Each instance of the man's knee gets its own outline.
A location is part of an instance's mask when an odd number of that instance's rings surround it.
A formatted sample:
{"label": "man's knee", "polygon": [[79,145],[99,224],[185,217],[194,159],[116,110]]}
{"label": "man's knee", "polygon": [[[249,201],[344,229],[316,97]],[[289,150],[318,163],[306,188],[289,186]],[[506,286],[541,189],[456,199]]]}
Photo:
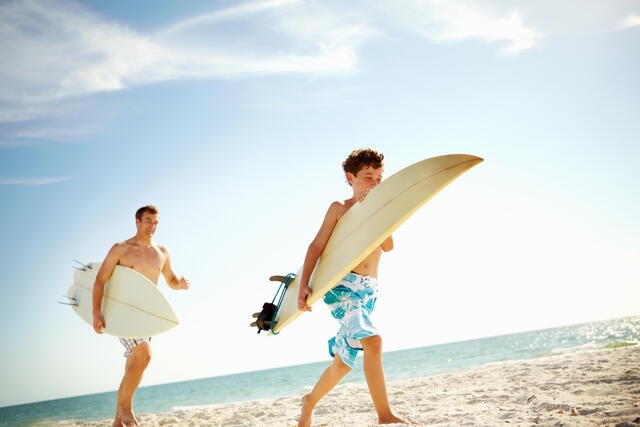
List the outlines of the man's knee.
{"label": "man's knee", "polygon": [[146,367],[150,362],[152,354],[151,347],[147,341],[136,346],[132,351],[132,355],[135,359],[134,363],[135,363],[139,366]]}

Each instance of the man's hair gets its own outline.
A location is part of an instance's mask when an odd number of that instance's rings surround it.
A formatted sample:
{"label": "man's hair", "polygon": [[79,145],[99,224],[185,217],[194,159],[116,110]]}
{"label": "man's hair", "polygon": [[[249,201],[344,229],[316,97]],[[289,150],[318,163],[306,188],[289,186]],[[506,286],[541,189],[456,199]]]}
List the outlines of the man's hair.
{"label": "man's hair", "polygon": [[364,149],[355,149],[342,164],[343,169],[345,173],[349,172],[355,175],[361,170],[366,167],[379,168],[383,167],[383,163],[384,155],[372,149],[368,148]]}
{"label": "man's hair", "polygon": [[155,215],[159,213],[159,211],[155,206],[151,205],[147,205],[140,208],[136,211],[135,217],[137,220],[141,220],[145,212]]}

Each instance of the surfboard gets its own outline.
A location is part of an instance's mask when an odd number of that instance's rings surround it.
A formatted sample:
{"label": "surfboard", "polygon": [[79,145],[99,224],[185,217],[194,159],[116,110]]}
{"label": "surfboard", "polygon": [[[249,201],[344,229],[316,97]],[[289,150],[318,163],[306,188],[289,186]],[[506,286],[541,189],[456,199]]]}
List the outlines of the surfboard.
{"label": "surfboard", "polygon": [[[369,192],[365,199],[351,207],[338,222],[312,274],[309,284],[313,292],[306,302],[311,305],[323,298],[324,294],[337,284],[348,272],[359,264],[377,247],[415,212],[456,178],[474,166],[483,161],[480,157],[464,154],[451,154],[425,159],[403,169],[384,180]],[[276,313],[272,333],[278,333],[293,322],[302,312],[297,309],[300,269],[288,286],[281,304]]]}
{"label": "surfboard", "polygon": [[[115,336],[126,338],[137,338],[157,335],[178,325],[179,321],[169,302],[156,285],[141,274],[132,269],[117,265],[105,287],[102,310],[106,325],[103,332]],[[74,281],[67,293],[69,303],[80,318],[93,327],[92,304],[93,285],[101,264],[93,262],[82,266],[74,271]]]}

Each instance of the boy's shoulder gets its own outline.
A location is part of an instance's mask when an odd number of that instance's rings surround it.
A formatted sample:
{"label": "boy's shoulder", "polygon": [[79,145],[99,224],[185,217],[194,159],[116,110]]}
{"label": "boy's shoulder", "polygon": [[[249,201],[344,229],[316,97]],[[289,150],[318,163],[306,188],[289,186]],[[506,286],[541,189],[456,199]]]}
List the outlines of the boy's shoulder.
{"label": "boy's shoulder", "polygon": [[335,201],[331,203],[328,210],[328,214],[333,215],[338,219],[354,204],[348,200],[342,201]]}
{"label": "boy's shoulder", "polygon": [[348,210],[353,204],[354,203],[349,200],[337,200],[332,202],[329,208],[330,209],[344,210]]}

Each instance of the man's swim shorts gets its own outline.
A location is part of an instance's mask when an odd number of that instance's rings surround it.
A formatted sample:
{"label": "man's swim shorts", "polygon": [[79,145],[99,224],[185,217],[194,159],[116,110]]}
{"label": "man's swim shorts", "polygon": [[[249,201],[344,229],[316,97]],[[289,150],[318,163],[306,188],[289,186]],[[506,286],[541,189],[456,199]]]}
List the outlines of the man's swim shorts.
{"label": "man's swim shorts", "polygon": [[134,347],[144,342],[149,342],[151,341],[151,337],[148,337],[144,338],[119,338],[120,343],[125,347],[125,350],[124,357],[127,357],[132,354],[132,351]]}

